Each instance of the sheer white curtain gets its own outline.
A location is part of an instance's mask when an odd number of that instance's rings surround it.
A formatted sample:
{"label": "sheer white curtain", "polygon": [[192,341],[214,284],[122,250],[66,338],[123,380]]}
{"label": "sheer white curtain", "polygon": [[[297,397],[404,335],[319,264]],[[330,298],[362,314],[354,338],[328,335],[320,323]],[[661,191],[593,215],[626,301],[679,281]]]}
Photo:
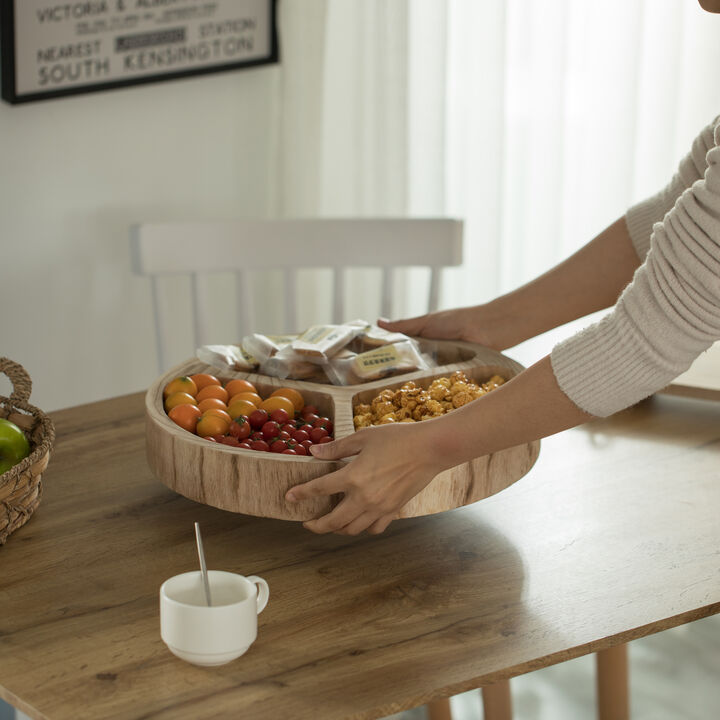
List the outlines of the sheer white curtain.
{"label": "sheer white curtain", "polygon": [[[654,192],[667,181],[698,130],[720,112],[720,17],[703,12],[694,0],[456,0],[283,0],[281,7],[282,68],[279,89],[277,212],[281,215],[449,215],[466,219],[465,266],[447,272],[442,299],[443,306],[476,303],[519,285],[556,263],[622,214],[631,203]],[[349,286],[351,314],[372,318],[377,311],[371,280],[361,274]],[[398,288],[399,314],[416,313],[413,289],[426,280],[412,272]],[[322,312],[322,280],[315,280],[300,317],[312,323]]]}

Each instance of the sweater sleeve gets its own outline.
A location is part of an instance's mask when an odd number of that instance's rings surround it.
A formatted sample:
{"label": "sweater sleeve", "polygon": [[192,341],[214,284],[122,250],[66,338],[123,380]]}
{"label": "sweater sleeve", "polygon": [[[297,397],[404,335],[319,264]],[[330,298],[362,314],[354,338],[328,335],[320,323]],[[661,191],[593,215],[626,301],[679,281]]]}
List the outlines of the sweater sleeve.
{"label": "sweater sleeve", "polygon": [[714,129],[713,144],[707,153],[704,175],[683,192],[664,219],[654,225],[648,254],[611,312],[598,322],[554,347],[551,356],[553,370],[561,388],[575,404],[590,414],[604,417],[631,405],[664,387],[690,366],[696,357],[720,337],[720,123]]}
{"label": "sweater sleeve", "polygon": [[649,250],[653,225],[657,222],[661,222],[666,214],[672,209],[680,195],[696,181],[702,178],[705,171],[707,154],[714,145],[713,129],[720,119],[720,116],[704,128],[694,141],[688,154],[682,159],[676,172],[668,185],[653,196],[632,206],[626,213],[626,221],[633,245],[640,259],[644,260]]}

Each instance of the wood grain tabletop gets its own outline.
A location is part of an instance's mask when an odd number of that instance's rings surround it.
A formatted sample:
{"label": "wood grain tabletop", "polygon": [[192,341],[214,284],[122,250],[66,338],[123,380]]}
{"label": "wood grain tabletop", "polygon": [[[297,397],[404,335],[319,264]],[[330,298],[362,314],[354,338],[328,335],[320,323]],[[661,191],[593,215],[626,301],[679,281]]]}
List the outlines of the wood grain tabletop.
{"label": "wood grain tabletop", "polygon": [[[52,413],[59,436],[44,479],[44,497],[34,517],[0,548],[0,696],[33,717],[51,720],[170,718],[174,720],[234,717],[311,719],[376,718],[720,612],[720,404],[671,396],[656,397],[618,415],[544,440],[538,461],[526,476],[503,492],[470,506],[431,516],[398,520],[380,537],[315,536],[296,523],[243,516],[195,503],[176,494],[154,479],[146,461],[143,393]],[[265,577],[270,587],[270,603],[259,618],[258,640],[242,658],[219,668],[197,668],[174,657],[162,643],[159,631],[158,587],[167,577],[196,568],[193,522],[200,522],[209,567]]]}

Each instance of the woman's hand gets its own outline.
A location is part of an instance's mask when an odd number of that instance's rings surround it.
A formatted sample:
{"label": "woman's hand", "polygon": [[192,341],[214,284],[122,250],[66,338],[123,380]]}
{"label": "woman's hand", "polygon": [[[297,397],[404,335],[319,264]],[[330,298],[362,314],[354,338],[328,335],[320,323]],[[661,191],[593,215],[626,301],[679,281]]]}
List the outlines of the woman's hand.
{"label": "woman's hand", "polygon": [[325,460],[334,460],[351,456],[357,456],[342,469],[290,489],[286,495],[288,502],[298,502],[308,498],[342,493],[344,497],[332,511],[324,516],[304,523],[305,527],[314,532],[356,535],[364,531],[374,534],[382,533],[406,503],[426,486],[443,468],[433,450],[431,420],[420,424],[404,423],[366,428],[333,442],[313,446],[311,452],[315,457]]}
{"label": "woman's hand", "polygon": [[492,327],[489,323],[483,306],[474,306],[435,312],[412,318],[396,321],[391,321],[384,319],[378,319],[378,326],[393,332],[400,332],[408,335],[433,339],[456,340],[471,342],[494,348],[496,344]]}

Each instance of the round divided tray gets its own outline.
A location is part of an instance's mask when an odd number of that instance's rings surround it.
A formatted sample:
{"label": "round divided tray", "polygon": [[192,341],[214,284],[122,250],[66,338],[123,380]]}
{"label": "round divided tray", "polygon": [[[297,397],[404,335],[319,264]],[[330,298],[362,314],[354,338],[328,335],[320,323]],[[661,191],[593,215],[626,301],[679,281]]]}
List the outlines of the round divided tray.
{"label": "round divided tray", "polygon": [[[242,377],[254,383],[263,397],[279,387],[294,387],[303,394],[306,403],[316,405],[320,412],[333,420],[335,439],[354,433],[352,407],[359,402],[369,402],[384,388],[397,389],[410,379],[425,388],[434,379],[461,369],[471,379],[482,383],[496,373],[508,380],[524,369],[519,363],[494,350],[468,343],[418,340],[421,350],[435,353],[439,366],[428,371],[417,371],[358,385],[341,387],[240,372],[224,373],[196,359],[178,365],[157,380],[146,393],[147,457],[152,470],[161,482],[187,498],[228,511],[257,516],[298,521],[309,520],[329,512],[340,500],[340,496],[313,499],[294,504],[284,501],[287,489],[338,469],[347,461],[325,461],[309,457],[265,453],[212,443],[175,426],[163,409],[163,387],[175,377],[203,372],[215,374],[224,381]],[[401,510],[399,517],[412,517],[442,512],[475,502],[503,490],[528,472],[539,455],[540,442],[536,441],[480,457],[442,472]]]}

